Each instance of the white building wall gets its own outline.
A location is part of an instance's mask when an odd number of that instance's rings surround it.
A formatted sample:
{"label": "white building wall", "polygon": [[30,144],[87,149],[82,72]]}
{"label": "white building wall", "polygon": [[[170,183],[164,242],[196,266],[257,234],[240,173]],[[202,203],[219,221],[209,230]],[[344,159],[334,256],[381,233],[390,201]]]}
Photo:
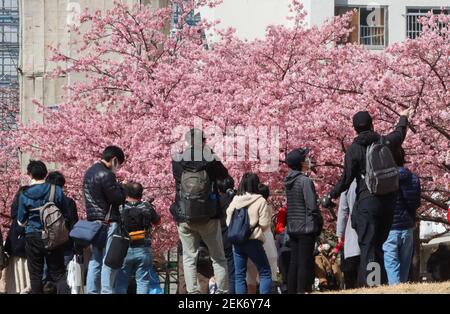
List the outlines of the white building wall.
{"label": "white building wall", "polygon": [[[55,47],[59,45],[61,50],[75,58],[76,47],[69,45],[69,41],[72,39],[68,32],[68,17],[72,8],[78,5],[81,11],[85,8],[92,10],[104,10],[113,7],[113,0],[19,0],[20,20],[21,36],[20,34],[21,48],[19,60],[20,86],[20,122],[26,124],[35,121],[41,122],[42,118],[37,112],[32,100],[36,100],[48,106],[58,103],[64,92],[62,86],[79,79],[79,75],[71,75],[54,79],[45,78],[45,75],[54,69],[55,64],[49,61],[50,53],[49,46]],[[151,3],[153,7],[167,5],[167,0],[122,0],[129,5],[140,2],[145,4]],[[22,170],[26,166],[29,156],[21,156]]]}
{"label": "white building wall", "polygon": [[[236,29],[237,36],[241,38],[250,40],[263,37],[267,26],[271,24],[280,24],[289,25],[293,23],[285,18],[290,14],[288,6],[292,2],[289,0],[224,0],[222,4],[214,8],[203,8],[200,12],[202,17],[211,20],[219,19],[221,22],[221,28],[226,28],[231,27]],[[450,0],[338,0],[301,0],[308,14],[307,21],[309,26],[320,25],[327,19],[335,15],[335,6],[339,5],[348,6],[386,6],[388,9],[388,44],[403,41],[406,37],[406,17],[407,7],[437,8],[450,6]],[[212,34],[213,41],[217,38]]]}
{"label": "white building wall", "polygon": [[[450,6],[450,0],[375,0],[335,0],[335,5],[358,6],[386,6],[388,9],[388,44],[400,42],[406,39],[406,15],[408,6],[409,7],[438,8]],[[331,3],[334,0],[330,0]]]}
{"label": "white building wall", "polygon": [[[219,6],[212,8],[207,7],[200,9],[201,17],[210,21],[220,20],[220,29],[235,28],[238,38],[252,40],[258,38],[264,38],[266,27],[272,24],[279,25],[281,24],[286,25],[293,24],[286,19],[289,14],[289,7],[290,0],[226,0]],[[214,41],[218,38],[212,32],[208,39]]]}

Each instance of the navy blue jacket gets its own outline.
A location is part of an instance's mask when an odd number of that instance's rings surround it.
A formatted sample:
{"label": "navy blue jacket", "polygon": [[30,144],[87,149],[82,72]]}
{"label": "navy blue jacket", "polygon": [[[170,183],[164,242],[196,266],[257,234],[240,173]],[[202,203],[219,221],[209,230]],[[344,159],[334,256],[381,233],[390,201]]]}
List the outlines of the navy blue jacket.
{"label": "navy blue jacket", "polygon": [[[42,206],[48,202],[50,195],[50,191],[51,185],[48,183],[43,183],[30,186],[25,190],[20,193],[19,199],[17,221],[20,226],[25,226],[25,233],[42,232],[42,226],[39,211],[29,211]],[[63,194],[62,189],[58,186],[56,186],[55,195],[55,205],[64,212]]]}
{"label": "navy blue jacket", "polygon": [[398,194],[394,211],[393,223],[391,229],[396,230],[405,230],[414,227],[415,221],[416,211],[420,204],[420,179],[408,169],[403,167],[399,167],[399,184],[400,190]]}

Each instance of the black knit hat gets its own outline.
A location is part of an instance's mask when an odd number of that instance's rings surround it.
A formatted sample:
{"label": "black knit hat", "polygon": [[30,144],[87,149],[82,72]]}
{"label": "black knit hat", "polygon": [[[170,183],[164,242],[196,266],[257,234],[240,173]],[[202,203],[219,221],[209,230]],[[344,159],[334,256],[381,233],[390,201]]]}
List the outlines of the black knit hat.
{"label": "black knit hat", "polygon": [[353,116],[353,125],[355,129],[358,133],[365,131],[371,130],[372,128],[372,118],[369,113],[370,112],[364,111],[360,111]]}

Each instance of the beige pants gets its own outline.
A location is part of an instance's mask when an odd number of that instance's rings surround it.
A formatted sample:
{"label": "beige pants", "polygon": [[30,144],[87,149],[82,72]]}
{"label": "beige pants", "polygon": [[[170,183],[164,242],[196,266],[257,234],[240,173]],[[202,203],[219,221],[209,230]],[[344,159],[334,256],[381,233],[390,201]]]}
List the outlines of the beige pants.
{"label": "beige pants", "polygon": [[17,257],[13,257],[9,259],[8,267],[4,271],[4,279],[2,275],[2,280],[4,280],[5,290],[7,294],[17,294],[26,292],[30,287],[30,279],[28,270],[27,265],[27,261],[25,258]]}

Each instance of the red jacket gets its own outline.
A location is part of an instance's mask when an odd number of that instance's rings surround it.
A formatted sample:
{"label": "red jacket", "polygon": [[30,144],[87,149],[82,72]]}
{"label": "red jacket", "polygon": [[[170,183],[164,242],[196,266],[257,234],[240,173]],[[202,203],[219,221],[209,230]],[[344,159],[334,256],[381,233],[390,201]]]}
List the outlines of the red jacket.
{"label": "red jacket", "polygon": [[275,234],[279,234],[283,232],[284,232],[286,225],[286,207],[283,207],[279,209],[276,220],[275,230]]}

